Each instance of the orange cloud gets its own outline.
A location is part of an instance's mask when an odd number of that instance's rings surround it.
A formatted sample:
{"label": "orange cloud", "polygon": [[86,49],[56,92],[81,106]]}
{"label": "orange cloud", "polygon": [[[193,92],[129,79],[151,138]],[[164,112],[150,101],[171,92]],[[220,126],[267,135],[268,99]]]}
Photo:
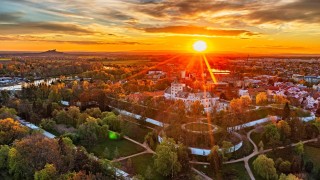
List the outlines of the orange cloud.
{"label": "orange cloud", "polygon": [[145,32],[152,33],[165,33],[184,34],[195,34],[199,35],[216,36],[234,36],[245,35],[250,36],[259,35],[259,33],[255,33],[247,30],[237,30],[230,29],[232,30],[222,29],[209,29],[204,27],[190,26],[165,26],[167,27],[162,27],[144,28]]}

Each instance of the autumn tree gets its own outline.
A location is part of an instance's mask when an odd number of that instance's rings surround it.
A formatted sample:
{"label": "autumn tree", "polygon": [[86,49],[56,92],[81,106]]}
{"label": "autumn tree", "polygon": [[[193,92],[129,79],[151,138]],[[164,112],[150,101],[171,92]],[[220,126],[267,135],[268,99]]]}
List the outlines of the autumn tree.
{"label": "autumn tree", "polygon": [[44,168],[42,170],[38,171],[35,172],[34,176],[34,180],[56,180],[58,175],[58,173],[54,165],[52,164],[46,164]]}
{"label": "autumn tree", "polygon": [[256,104],[259,105],[263,105],[267,103],[268,102],[267,93],[265,92],[261,92],[257,94],[256,99]]}
{"label": "autumn tree", "polygon": [[13,108],[4,107],[0,108],[0,119],[10,118],[15,119],[17,114],[17,111]]}
{"label": "autumn tree", "polygon": [[274,95],[274,102],[277,104],[284,104],[288,102],[288,101],[284,96],[280,95]]}
{"label": "autumn tree", "polygon": [[20,123],[10,118],[8,118],[6,119],[0,120],[0,144],[8,144],[12,143],[15,139],[18,139],[23,137],[28,134],[28,129],[20,124]]}
{"label": "autumn tree", "polygon": [[43,169],[47,163],[52,164],[56,167],[61,167],[62,160],[61,156],[59,152],[59,147],[57,141],[52,139],[45,138],[39,134],[34,135],[30,136],[23,139],[14,143],[13,147],[9,150],[9,172],[14,175],[15,178],[25,179],[34,175],[35,171],[39,171]]}
{"label": "autumn tree", "polygon": [[280,120],[276,125],[279,130],[281,137],[281,138],[283,141],[291,136],[291,128],[289,124],[287,124],[289,123],[283,120]]}

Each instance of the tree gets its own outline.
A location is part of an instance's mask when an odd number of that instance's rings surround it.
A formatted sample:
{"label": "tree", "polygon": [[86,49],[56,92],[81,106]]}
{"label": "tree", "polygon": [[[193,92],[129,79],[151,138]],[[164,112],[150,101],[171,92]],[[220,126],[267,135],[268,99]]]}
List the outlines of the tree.
{"label": "tree", "polygon": [[287,124],[289,123],[283,120],[280,120],[276,125],[279,130],[281,135],[281,139],[284,140],[290,137],[291,135],[291,128],[289,124]]}
{"label": "tree", "polygon": [[291,168],[291,163],[288,161],[283,161],[279,166],[279,171],[283,173],[288,174],[290,172]]}
{"label": "tree", "polygon": [[162,142],[158,145],[156,149],[156,153],[154,156],[154,166],[157,172],[158,172],[164,176],[168,176],[171,175],[173,176],[180,172],[181,168],[181,165],[178,160],[178,153],[177,155],[175,144],[176,144],[174,140],[169,138],[170,139],[164,138]]}
{"label": "tree", "polygon": [[265,155],[259,155],[254,161],[253,163],[254,169],[257,173],[258,174],[263,178],[267,180],[277,179],[278,177],[276,170],[276,168],[274,166],[274,161],[270,158],[269,158]]}
{"label": "tree", "polygon": [[289,104],[287,101],[284,107],[283,112],[282,119],[287,120],[291,117],[290,116],[291,111],[289,105]]}
{"label": "tree", "polygon": [[151,149],[155,149],[155,147],[157,140],[157,135],[155,131],[151,131],[153,132],[148,132],[148,133],[145,137],[144,139],[145,141]]}
{"label": "tree", "polygon": [[34,176],[34,180],[53,180],[57,179],[57,177],[58,173],[54,165],[52,164],[46,164],[44,168],[42,170],[38,171],[36,171]]}
{"label": "tree", "polygon": [[280,95],[274,95],[274,99],[275,103],[280,104],[284,104],[288,102],[288,101],[284,96]]}
{"label": "tree", "polygon": [[13,146],[9,152],[9,172],[14,175],[15,178],[22,179],[28,178],[33,176],[35,172],[40,170],[44,168],[46,164],[53,164],[56,168],[61,168],[62,160],[61,155],[59,151],[59,146],[56,140],[45,138],[39,134],[35,134],[33,135],[22,139],[22,140],[15,142]]}
{"label": "tree", "polygon": [[55,131],[56,125],[56,121],[55,121],[52,119],[42,119],[40,125],[41,128],[45,130],[50,132]]}
{"label": "tree", "polygon": [[268,102],[267,93],[265,92],[261,92],[257,94],[256,99],[256,104],[259,105],[263,105],[267,103]]}
{"label": "tree", "polygon": [[300,141],[295,147],[295,151],[297,155],[302,156],[304,153],[304,144]]}
{"label": "tree", "polygon": [[9,151],[10,149],[8,145],[0,145],[0,170],[3,169],[7,168],[8,161],[8,157]]}
{"label": "tree", "polygon": [[279,180],[301,180],[301,179],[292,174],[286,175],[282,173],[279,178]]}
{"label": "tree", "polygon": [[8,118],[6,119],[0,120],[0,144],[8,144],[12,143],[15,139],[18,139],[23,137],[28,134],[28,129],[20,124],[20,123],[10,118]]}
{"label": "tree", "polygon": [[212,147],[209,156],[208,154],[208,159],[211,167],[213,168],[213,172],[214,176],[218,179],[221,179],[222,160],[222,156],[219,151],[219,146],[216,145]]}
{"label": "tree", "polygon": [[277,158],[275,162],[275,168],[278,169],[279,169],[280,164],[284,161],[283,160],[282,158]]}
{"label": "tree", "polygon": [[100,127],[97,122],[97,120],[92,117],[88,117],[90,118],[87,118],[87,122],[86,122],[79,126],[78,132],[79,136],[82,141],[83,144],[87,146],[95,144],[97,142],[98,138],[99,127]]}
{"label": "tree", "polygon": [[89,108],[91,109],[86,109],[85,112],[86,113],[95,118],[101,118],[102,113],[100,109],[101,108]]}
{"label": "tree", "polygon": [[264,137],[268,143],[269,144],[273,146],[274,146],[279,142],[280,138],[280,134],[276,126],[277,125],[271,124],[269,124],[265,126],[265,130],[263,134]]}
{"label": "tree", "polygon": [[14,119],[16,117],[17,113],[17,111],[13,108],[3,107],[1,108],[0,109],[0,119],[10,118]]}

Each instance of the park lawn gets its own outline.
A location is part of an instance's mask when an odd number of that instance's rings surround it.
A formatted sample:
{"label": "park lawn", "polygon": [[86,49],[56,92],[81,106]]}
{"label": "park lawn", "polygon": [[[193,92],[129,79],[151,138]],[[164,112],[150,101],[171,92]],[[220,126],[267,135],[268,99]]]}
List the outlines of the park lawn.
{"label": "park lawn", "polygon": [[[157,172],[154,167],[153,154],[144,154],[142,155],[136,156],[131,158],[132,161],[132,165],[134,173],[132,174],[139,174],[143,176],[144,176],[146,171],[149,165],[151,167],[153,176],[152,180],[165,180],[166,178]],[[127,160],[125,160],[120,163],[124,166],[125,170],[127,170],[125,166],[126,166],[127,162]]]}
{"label": "park lawn", "polygon": [[[227,172],[231,172],[231,171],[235,173],[236,175],[235,177],[231,178],[231,180],[234,179],[234,180],[236,179],[243,180],[250,179],[249,175],[248,175],[243,162],[238,162],[236,163],[228,164],[224,164],[223,167],[223,171]],[[208,176],[212,178],[213,178],[212,168],[208,165],[194,165],[193,167],[202,172]],[[230,177],[227,178],[230,179]]]}
{"label": "park lawn", "polygon": [[124,121],[126,128],[125,135],[134,140],[139,141],[137,142],[143,143],[144,141],[145,136],[150,132],[152,131],[151,129],[135,124],[131,122],[125,121]]}
{"label": "park lawn", "polygon": [[[125,139],[113,140],[107,139],[105,139],[99,142],[95,145],[88,147],[87,146],[87,151],[94,154],[95,155],[100,158],[114,159],[114,153],[116,148],[118,148],[119,156],[119,157],[123,157],[138,153],[144,151],[144,148],[136,144]],[[107,157],[104,152],[106,147],[108,148],[109,154]]]}

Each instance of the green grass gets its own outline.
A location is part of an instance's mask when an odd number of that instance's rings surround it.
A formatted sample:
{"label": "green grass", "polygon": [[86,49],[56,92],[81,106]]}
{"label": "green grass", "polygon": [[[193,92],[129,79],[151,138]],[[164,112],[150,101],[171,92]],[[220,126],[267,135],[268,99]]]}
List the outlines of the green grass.
{"label": "green grass", "polygon": [[[119,157],[123,157],[138,153],[143,151],[145,149],[144,148],[125,139],[115,140],[106,139],[99,142],[95,145],[88,147],[87,146],[87,151],[91,153],[94,153],[97,157],[102,158],[113,159],[114,157],[114,153],[116,148],[118,148],[119,156]],[[106,155],[104,152],[106,147],[107,147],[109,152],[108,154],[110,155]]]}
{"label": "green grass", "polygon": [[[139,174],[143,176],[144,176],[146,171],[149,165],[151,167],[153,176],[152,180],[164,180],[167,178],[165,177],[164,177],[155,170],[154,167],[153,155],[151,154],[145,154],[131,158],[132,162],[133,172],[135,174]],[[123,161],[121,163],[126,169],[127,160]]]}
{"label": "green grass", "polygon": [[147,132],[151,132],[152,130],[142,126],[126,121],[124,122],[125,124],[126,129],[125,131],[125,135],[141,143],[145,142],[144,141],[144,137],[149,133]]}
{"label": "green grass", "polygon": [[[225,179],[234,180],[238,179],[239,180],[245,180],[250,179],[249,175],[248,175],[243,162],[237,162],[239,163],[225,164],[222,166],[224,174],[232,173],[234,175],[227,176],[223,178]],[[194,165],[194,169],[195,168],[210,177],[213,178],[213,172],[211,166],[207,165]]]}
{"label": "green grass", "polygon": [[192,124],[188,124],[184,127],[188,130],[193,131],[203,132],[201,131],[207,132],[212,130],[212,129],[211,125],[210,128],[207,124],[197,123],[190,123]]}

